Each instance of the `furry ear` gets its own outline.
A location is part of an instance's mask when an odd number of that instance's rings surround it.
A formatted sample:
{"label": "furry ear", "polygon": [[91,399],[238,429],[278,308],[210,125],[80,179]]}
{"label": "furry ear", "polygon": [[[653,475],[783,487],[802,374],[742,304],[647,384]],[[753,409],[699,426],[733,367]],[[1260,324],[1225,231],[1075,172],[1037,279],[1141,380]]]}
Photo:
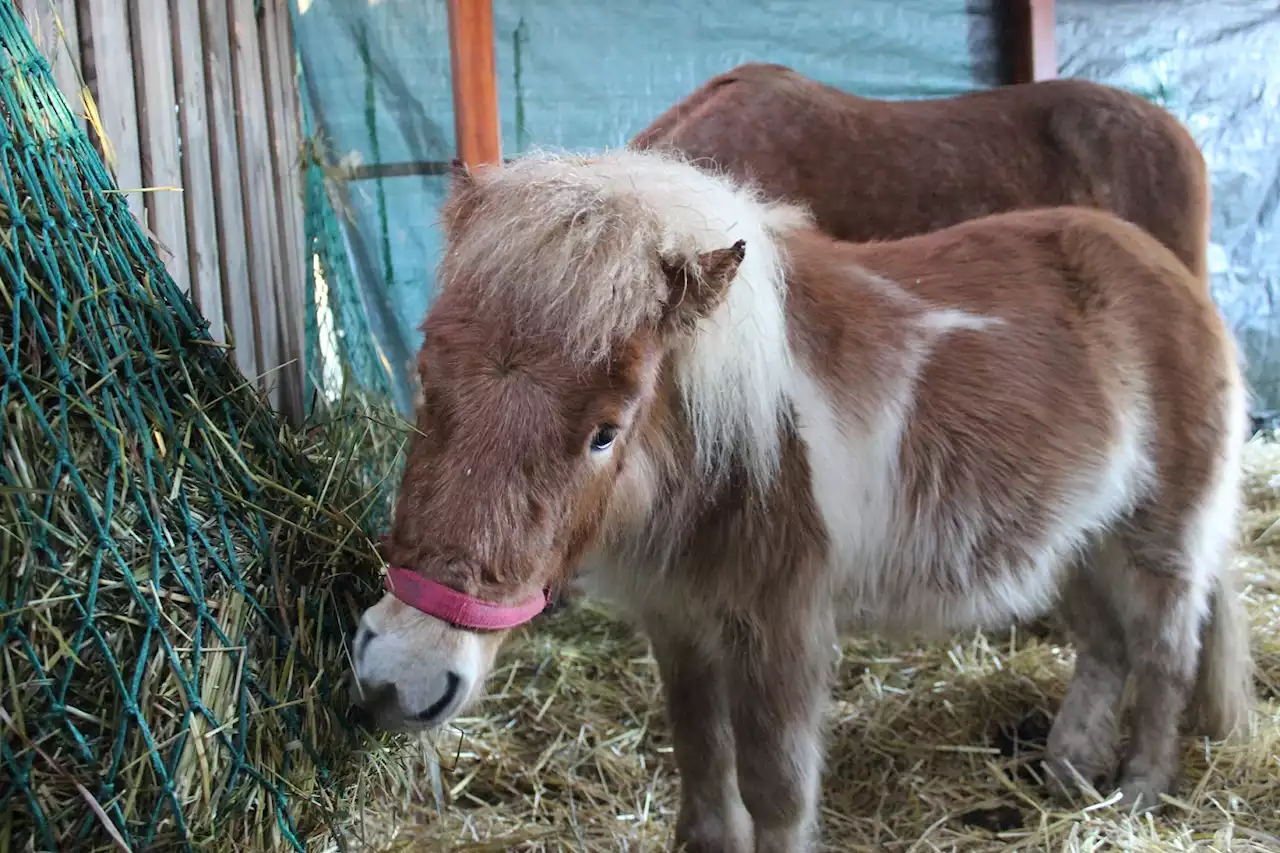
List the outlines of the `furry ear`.
{"label": "furry ear", "polygon": [[695,260],[676,263],[663,260],[662,265],[669,287],[662,322],[665,328],[690,328],[701,319],[710,315],[722,301],[745,256],[745,241],[739,240],[733,246],[700,254]]}
{"label": "furry ear", "polygon": [[453,192],[462,192],[470,188],[474,182],[474,177],[469,166],[461,158],[453,158],[451,161],[451,188]]}
{"label": "furry ear", "polygon": [[451,165],[451,184],[449,193],[440,212],[440,220],[447,240],[452,240],[459,226],[463,224],[475,210],[479,202],[479,196],[474,172],[463,160],[454,158]]}

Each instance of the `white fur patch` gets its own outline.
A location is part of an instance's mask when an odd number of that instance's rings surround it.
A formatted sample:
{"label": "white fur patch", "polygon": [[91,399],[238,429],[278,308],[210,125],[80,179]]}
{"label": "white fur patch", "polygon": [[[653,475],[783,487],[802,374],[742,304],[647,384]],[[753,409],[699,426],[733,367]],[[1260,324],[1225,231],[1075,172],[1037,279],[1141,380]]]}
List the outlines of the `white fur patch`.
{"label": "white fur patch", "polygon": [[920,320],[920,327],[942,334],[956,330],[965,330],[982,331],[1005,322],[1002,318],[977,315],[957,309],[948,308],[927,313]]}
{"label": "white fur patch", "polygon": [[379,602],[365,611],[356,641],[353,660],[355,680],[361,689],[371,691],[389,685],[396,687],[399,712],[406,720],[434,705],[446,692],[450,671],[461,680],[463,695],[453,708],[454,712],[476,698],[483,689],[483,680],[492,664],[493,650],[486,647],[478,633],[455,629],[440,620],[412,609],[386,593]]}
{"label": "white fur patch", "polygon": [[1224,455],[1208,500],[1203,503],[1187,528],[1184,549],[1192,561],[1194,581],[1206,587],[1210,586],[1219,573],[1229,570],[1228,557],[1237,540],[1239,528],[1238,518],[1243,470],[1241,457],[1247,437],[1248,412],[1245,387],[1239,382],[1232,382],[1228,388],[1223,413],[1227,438]]}
{"label": "white fur patch", "polygon": [[1143,383],[1135,382],[1135,387],[1126,398],[1112,397],[1112,409],[1117,418],[1116,434],[1111,446],[1100,451],[1098,468],[1078,472],[1054,515],[1056,523],[1030,553],[1031,558],[1026,566],[1010,566],[999,572],[986,597],[974,597],[970,612],[958,616],[962,622],[989,625],[1007,622],[1011,617],[1025,618],[1040,614],[1052,605],[1063,565],[1079,556],[1083,549],[1098,547],[1104,544],[1094,538],[1138,502],[1154,479],[1154,463],[1150,454],[1150,412]]}

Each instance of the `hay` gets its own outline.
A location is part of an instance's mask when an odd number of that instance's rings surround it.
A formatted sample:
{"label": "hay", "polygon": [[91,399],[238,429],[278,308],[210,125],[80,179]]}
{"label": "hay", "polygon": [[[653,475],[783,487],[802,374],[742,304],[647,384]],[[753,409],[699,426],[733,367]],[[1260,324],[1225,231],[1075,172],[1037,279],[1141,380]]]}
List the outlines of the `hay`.
{"label": "hay", "polygon": [[[110,835],[121,848],[151,849],[190,842],[210,851],[298,849],[308,836],[322,834],[340,811],[332,796],[332,777],[357,743],[341,718],[342,695],[333,691],[348,668],[345,633],[369,598],[376,557],[361,530],[361,517],[379,506],[349,449],[372,444],[346,436],[362,418],[335,418],[298,443],[282,433],[270,450],[232,439],[235,430],[253,434],[253,420],[271,417],[257,396],[233,391],[221,402],[202,394],[140,407],[148,421],[141,431],[115,422],[122,454],[97,429],[111,414],[111,399],[68,406],[52,377],[29,370],[22,377],[36,404],[6,407],[4,465],[19,481],[0,498],[0,527],[4,532],[0,600],[8,604],[0,660],[0,729],[4,730],[5,772],[15,776],[0,833],[24,849],[91,849]],[[57,444],[39,426],[40,415],[51,416]],[[133,445],[155,439],[154,458]],[[94,527],[109,518],[101,547]],[[189,356],[161,351],[176,364]],[[165,416],[181,427],[164,431]]]}
{"label": "hay", "polygon": [[[1070,676],[1073,655],[1048,637],[964,635],[947,644],[910,648],[873,641],[847,643],[829,720],[829,754],[822,798],[823,849],[840,851],[1142,851],[1274,851],[1280,848],[1280,710],[1280,445],[1254,442],[1246,455],[1248,511],[1243,519],[1241,568],[1245,575],[1259,665],[1258,686],[1262,701],[1252,742],[1239,748],[1185,740],[1185,779],[1175,801],[1161,818],[1131,819],[1104,805],[1063,812],[1048,801],[1034,779],[1035,759]],[[370,743],[362,779],[348,793],[357,813],[351,830],[373,850],[530,851],[653,851],[670,849],[678,801],[678,780],[669,744],[655,665],[642,639],[589,604],[581,603],[515,640],[489,685],[493,696],[473,715],[429,740],[393,737]],[[439,805],[430,767],[437,754],[440,764]]]}
{"label": "hay", "polygon": [[[272,417],[258,397],[233,391],[228,401],[188,399],[186,406],[146,408],[148,432],[118,435],[123,444],[161,437],[164,412],[181,425],[182,442],[149,459],[135,450],[120,459],[95,427],[106,411],[67,406],[55,383],[31,370],[22,379],[37,391],[35,406],[6,409],[4,464],[20,481],[0,499],[0,527],[5,533],[0,601],[10,602],[0,654],[0,728],[4,730],[5,772],[15,776],[0,834],[21,849],[94,849],[109,837],[122,849],[172,849],[188,842],[210,851],[298,849],[308,836],[324,836],[341,811],[330,786],[357,742],[341,717],[344,695],[333,692],[348,668],[345,631],[369,600],[376,559],[359,522],[382,505],[365,470],[381,450],[360,413],[329,414],[299,442],[284,434],[271,452],[242,443],[237,450],[229,434],[236,426],[251,433],[253,419]],[[36,423],[61,408],[57,446]],[[108,540],[99,548],[94,524],[109,517]],[[45,497],[52,503],[40,519],[33,511]]]}
{"label": "hay", "polygon": [[343,762],[360,742],[343,716],[347,631],[376,590],[377,557],[365,532],[383,527],[387,481],[402,433],[375,424],[363,400],[343,398],[300,435],[285,428],[233,365],[163,267],[59,93],[11,3],[0,2],[0,343],[0,834],[0,850],[302,850],[309,839],[325,839],[340,816]]}

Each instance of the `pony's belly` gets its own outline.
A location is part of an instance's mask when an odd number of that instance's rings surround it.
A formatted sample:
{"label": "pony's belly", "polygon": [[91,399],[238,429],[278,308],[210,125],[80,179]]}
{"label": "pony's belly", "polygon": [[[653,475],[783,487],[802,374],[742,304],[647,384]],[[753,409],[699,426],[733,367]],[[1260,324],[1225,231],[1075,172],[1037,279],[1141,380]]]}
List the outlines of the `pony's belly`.
{"label": "pony's belly", "polygon": [[1003,628],[1017,621],[1035,618],[1053,607],[1061,579],[1074,555],[1047,549],[1015,562],[983,565],[966,564],[882,562],[878,570],[869,570],[873,561],[848,562],[833,568],[843,582],[835,596],[837,624],[843,635],[869,631],[890,635],[940,635],[962,630]]}

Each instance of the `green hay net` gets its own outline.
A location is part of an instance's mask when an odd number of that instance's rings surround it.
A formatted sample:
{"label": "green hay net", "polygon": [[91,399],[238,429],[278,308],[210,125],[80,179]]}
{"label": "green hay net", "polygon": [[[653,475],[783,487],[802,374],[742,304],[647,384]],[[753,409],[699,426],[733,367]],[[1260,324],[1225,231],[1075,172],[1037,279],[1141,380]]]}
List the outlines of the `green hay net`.
{"label": "green hay net", "polygon": [[312,268],[307,283],[308,312],[306,330],[308,387],[328,402],[340,397],[344,389],[354,385],[369,395],[386,399],[390,406],[396,383],[391,366],[369,326],[368,313],[346,252],[348,245],[342,217],[338,210],[343,194],[340,182],[327,180],[323,136],[313,123],[304,102],[302,116],[305,128],[311,140],[304,165],[306,225]]}
{"label": "green hay net", "polygon": [[340,767],[360,741],[338,709],[345,670],[344,633],[371,592],[375,558],[364,531],[378,527],[386,496],[366,460],[344,455],[347,436],[337,419],[300,434],[286,430],[208,334],[205,322],[166,272],[56,87],[11,0],[0,2],[0,512],[0,850],[268,850],[342,846],[335,828]]}

